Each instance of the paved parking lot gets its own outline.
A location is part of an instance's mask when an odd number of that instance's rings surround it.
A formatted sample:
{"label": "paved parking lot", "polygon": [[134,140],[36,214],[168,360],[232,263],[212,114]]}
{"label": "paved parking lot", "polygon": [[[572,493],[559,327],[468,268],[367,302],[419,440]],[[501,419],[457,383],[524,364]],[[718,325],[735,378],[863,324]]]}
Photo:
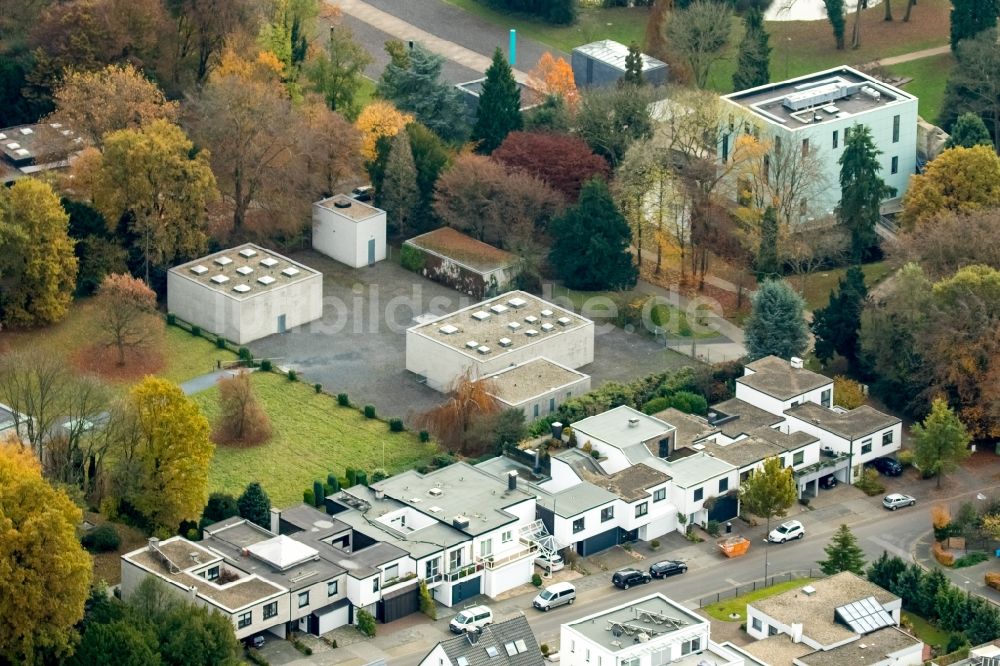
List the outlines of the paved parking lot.
{"label": "paved parking lot", "polygon": [[[405,370],[405,329],[412,324],[413,317],[424,313],[445,314],[475,302],[472,298],[406,271],[391,260],[361,269],[351,269],[312,251],[301,251],[291,257],[322,272],[324,276],[324,315],[321,320],[248,344],[256,358],[272,358],[277,365],[296,369],[308,383],[321,383],[330,393],[346,392],[355,404],[374,404],[381,415],[407,418],[441,402],[442,395],[417,382],[414,376]],[[663,348],[663,344],[648,336],[629,333],[610,325],[600,326],[595,344],[595,362],[580,369],[592,375],[594,388],[610,380],[625,381],[654,372],[690,364],[691,359]]]}

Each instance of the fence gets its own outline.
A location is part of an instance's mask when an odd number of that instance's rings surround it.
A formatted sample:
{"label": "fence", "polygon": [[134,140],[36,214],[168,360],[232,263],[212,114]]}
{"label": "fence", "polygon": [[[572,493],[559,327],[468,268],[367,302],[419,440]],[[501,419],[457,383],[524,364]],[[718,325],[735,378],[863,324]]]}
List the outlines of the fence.
{"label": "fence", "polygon": [[738,597],[754,591],[799,578],[810,579],[823,577],[822,571],[811,568],[806,570],[791,571],[742,584],[698,599],[698,609],[724,600]]}

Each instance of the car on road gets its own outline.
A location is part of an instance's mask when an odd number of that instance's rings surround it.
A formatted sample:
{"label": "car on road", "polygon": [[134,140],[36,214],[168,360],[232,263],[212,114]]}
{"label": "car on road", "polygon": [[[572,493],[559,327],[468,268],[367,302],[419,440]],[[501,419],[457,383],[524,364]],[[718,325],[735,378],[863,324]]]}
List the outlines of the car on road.
{"label": "car on road", "polygon": [[565,582],[561,582],[549,586],[540,591],[532,601],[532,606],[538,609],[546,612],[556,607],[566,604],[573,604],[576,597],[576,591],[573,585]]}
{"label": "car on road", "polygon": [[542,554],[534,559],[534,563],[541,568],[550,572],[556,572],[562,570],[564,567],[564,562],[561,556],[557,554],[546,555]]}
{"label": "car on road", "polygon": [[373,186],[367,185],[369,186],[361,186],[353,189],[350,197],[360,202],[371,202],[373,198],[373,193],[374,191]]}
{"label": "car on road", "polygon": [[911,506],[915,505],[916,499],[913,497],[908,495],[897,493],[892,493],[883,498],[882,503],[885,508],[894,511],[900,507]]}
{"label": "car on road", "polygon": [[615,572],[612,577],[612,582],[615,586],[626,590],[633,586],[648,583],[652,580],[651,574],[632,568],[627,568]]}
{"label": "car on road", "polygon": [[686,563],[676,560],[664,560],[653,564],[649,568],[649,574],[654,578],[663,578],[678,574],[686,573],[688,567]]}
{"label": "car on road", "polygon": [[493,621],[493,615],[492,611],[488,606],[480,605],[460,611],[450,622],[449,627],[450,631],[457,634],[466,633],[472,631],[476,631],[492,623]]}
{"label": "car on road", "polygon": [[895,477],[901,475],[903,471],[903,467],[896,459],[889,457],[878,457],[871,461],[870,465],[882,475]]}
{"label": "car on road", "polygon": [[804,529],[801,523],[796,520],[791,520],[783,523],[770,532],[766,540],[773,543],[784,543],[789,540],[794,539],[801,539],[804,535]]}

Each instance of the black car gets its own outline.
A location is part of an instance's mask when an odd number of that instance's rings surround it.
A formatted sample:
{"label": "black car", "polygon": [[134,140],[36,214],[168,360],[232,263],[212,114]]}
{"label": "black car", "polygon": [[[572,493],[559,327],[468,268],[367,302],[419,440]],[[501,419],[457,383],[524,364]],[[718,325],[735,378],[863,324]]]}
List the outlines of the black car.
{"label": "black car", "polygon": [[654,578],[663,578],[677,574],[682,574],[686,572],[688,568],[685,562],[670,560],[666,560],[655,563],[649,567],[649,573]]}
{"label": "black car", "polygon": [[900,476],[904,470],[902,466],[896,459],[889,457],[879,457],[870,462],[871,466],[884,476]]}
{"label": "black car", "polygon": [[820,478],[819,483],[820,488],[829,489],[836,487],[838,483],[837,477],[831,474]]}
{"label": "black car", "polygon": [[650,574],[632,568],[628,568],[619,571],[614,574],[612,578],[612,582],[615,586],[626,590],[635,585],[649,583],[652,579]]}

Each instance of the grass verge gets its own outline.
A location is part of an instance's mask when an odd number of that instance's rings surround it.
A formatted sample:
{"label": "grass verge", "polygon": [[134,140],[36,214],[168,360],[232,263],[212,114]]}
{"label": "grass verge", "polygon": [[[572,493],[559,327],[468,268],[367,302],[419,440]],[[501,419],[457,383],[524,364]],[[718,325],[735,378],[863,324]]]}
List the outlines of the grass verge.
{"label": "grass verge", "polygon": [[955,64],[954,58],[950,53],[945,55],[933,56],[891,66],[890,71],[897,75],[914,79],[903,86],[904,90],[918,97],[919,115],[926,120],[932,123],[936,123],[941,111],[948,77]]}
{"label": "grass verge", "polygon": [[[802,279],[795,277],[787,278],[790,284],[799,290],[806,302],[806,308],[811,311],[824,307],[828,304],[829,295],[831,290],[835,291],[840,279],[846,274],[847,268],[838,268],[832,270],[820,271],[808,274]],[[888,262],[882,261],[868,264],[862,266],[866,279],[866,285],[870,291],[893,271]]]}
{"label": "grass verge", "polygon": [[[802,586],[810,580],[806,578],[798,578],[755,590],[743,595],[728,599],[704,607],[700,610],[714,619],[726,622],[746,622],[746,605],[755,601],[768,598]],[[730,614],[738,614],[739,618],[731,618]]]}
{"label": "grass verge", "polygon": [[[310,488],[314,480],[325,480],[329,472],[343,477],[347,466],[367,471],[370,479],[373,468],[384,467],[391,473],[413,468],[428,461],[438,450],[434,443],[420,443],[415,432],[390,433],[388,424],[382,420],[366,419],[358,409],[338,406],[333,396],[315,393],[313,387],[276,374],[257,372],[252,379],[257,396],[271,420],[274,434],[270,442],[250,448],[217,447],[209,473],[210,491],[221,491],[239,495],[248,482],[261,481],[274,506],[285,507],[301,502],[303,490]],[[214,388],[193,396],[211,422],[218,414],[218,389]]]}
{"label": "grass verge", "polygon": [[912,631],[915,636],[926,644],[942,648],[947,644],[949,633],[939,629],[923,618],[908,611],[902,611],[902,624],[908,623],[912,628]]}

